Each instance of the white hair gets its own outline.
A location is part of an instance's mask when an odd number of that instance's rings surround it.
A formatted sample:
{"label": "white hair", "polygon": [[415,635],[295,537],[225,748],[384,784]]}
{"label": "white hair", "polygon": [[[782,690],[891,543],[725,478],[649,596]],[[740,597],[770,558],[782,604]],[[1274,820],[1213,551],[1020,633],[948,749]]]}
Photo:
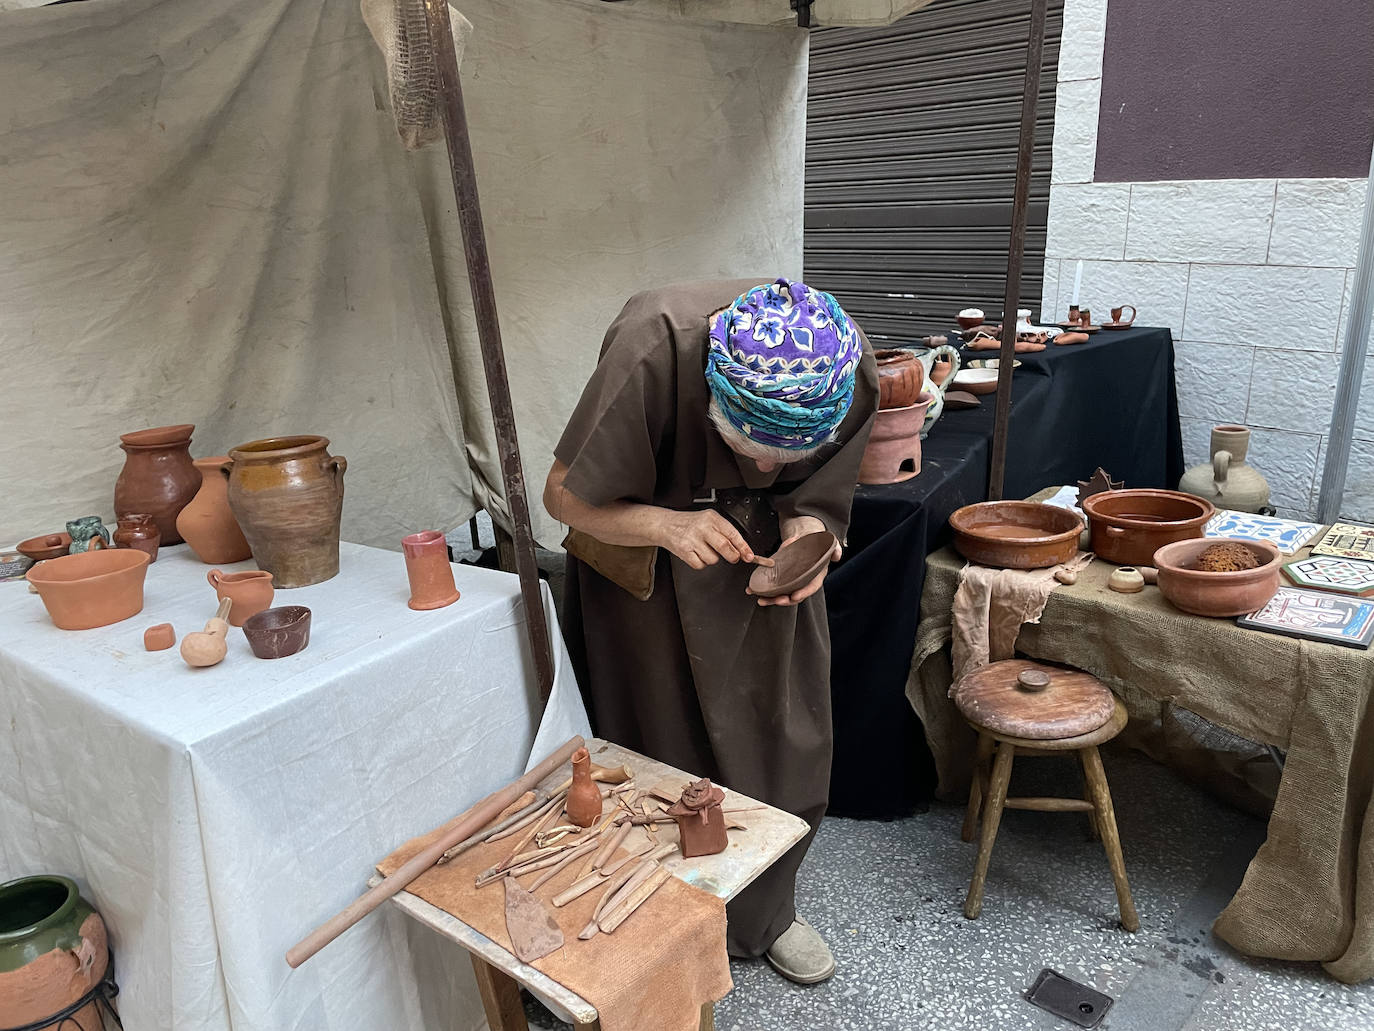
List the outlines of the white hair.
{"label": "white hair", "polygon": [[709,418],[719,434],[730,449],[743,457],[780,464],[790,464],[812,457],[833,439],[833,432],[824,440],[810,447],[793,449],[764,444],[755,441],[731,424],[716,399],[712,396],[708,409]]}

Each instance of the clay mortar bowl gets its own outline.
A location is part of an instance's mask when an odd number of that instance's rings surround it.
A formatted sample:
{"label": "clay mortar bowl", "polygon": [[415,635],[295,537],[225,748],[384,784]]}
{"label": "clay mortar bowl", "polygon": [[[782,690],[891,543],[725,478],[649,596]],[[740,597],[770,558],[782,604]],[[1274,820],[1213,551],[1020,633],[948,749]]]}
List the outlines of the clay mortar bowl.
{"label": "clay mortar bowl", "polygon": [[816,531],[802,536],[773,554],[774,565],[770,567],[757,567],[749,579],[749,591],[757,597],[774,597],[790,594],[808,584],[828,564],[836,543],[836,537],[827,531]]}
{"label": "clay mortar bowl", "polygon": [[17,545],[15,550],[37,562],[69,554],[71,542],[70,534],[63,532],[59,533],[43,535],[26,540]]}
{"label": "clay mortar bowl", "polygon": [[997,568],[1032,569],[1049,567],[1068,561],[1076,554],[1083,525],[1076,513],[1054,506],[1026,501],[994,501],[969,505],[955,511],[948,520],[954,532],[954,547],[969,561]]}
{"label": "clay mortar bowl", "polygon": [[952,379],[953,385],[975,395],[984,395],[994,393],[997,389],[999,373],[998,368],[969,368],[960,370]]}
{"label": "clay mortar bowl", "polygon": [[83,630],[112,624],[137,614],[143,608],[143,588],[150,555],[135,549],[101,549],[53,558],[36,565],[25,575],[38,593],[55,625],[63,630]]}
{"label": "clay mortar bowl", "polygon": [[1279,587],[1282,558],[1277,548],[1268,542],[1241,540],[1235,541],[1251,551],[1260,563],[1255,569],[1225,572],[1204,571],[1196,568],[1197,557],[1205,548],[1228,538],[1203,538],[1179,541],[1163,546],[1155,552],[1152,562],[1158,569],[1158,587],[1166,599],[1184,612],[1211,617],[1231,617],[1249,614],[1263,607],[1275,594]]}
{"label": "clay mortar bowl", "polygon": [[1082,504],[1091,532],[1090,549],[1105,561],[1120,565],[1149,566],[1158,548],[1174,542],[1202,537],[1207,523],[1215,513],[1215,507],[1205,499],[1176,491],[1149,489],[1120,489],[1100,493],[1087,498]]}
{"label": "clay mortar bowl", "polygon": [[289,656],[305,649],[309,642],[311,619],[311,609],[298,605],[288,605],[263,610],[248,618],[244,623],[242,629],[254,654],[260,659],[274,659]]}

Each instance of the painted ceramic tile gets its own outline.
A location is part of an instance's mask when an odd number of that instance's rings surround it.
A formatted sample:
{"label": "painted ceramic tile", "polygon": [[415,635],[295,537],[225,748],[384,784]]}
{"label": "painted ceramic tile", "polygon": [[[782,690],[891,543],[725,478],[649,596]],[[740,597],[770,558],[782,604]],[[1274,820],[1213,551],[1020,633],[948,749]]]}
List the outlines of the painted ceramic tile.
{"label": "painted ceramic tile", "polygon": [[1239,626],[1295,637],[1311,639],[1358,648],[1367,648],[1374,638],[1374,602],[1296,587],[1281,587],[1267,605],[1257,612],[1237,619]]}
{"label": "painted ceramic tile", "polygon": [[1374,562],[1362,561],[1326,555],[1313,556],[1285,564],[1283,570],[1286,577],[1297,586],[1339,593],[1363,596],[1374,592]]}
{"label": "painted ceramic tile", "polygon": [[1342,523],[1334,523],[1312,550],[1313,555],[1325,555],[1348,559],[1360,559],[1374,562],[1374,527]]}
{"label": "painted ceramic tile", "polygon": [[1220,510],[1206,526],[1205,535],[1209,537],[1221,537],[1271,542],[1282,554],[1291,555],[1321,533],[1324,527],[1320,525],[1226,510]]}

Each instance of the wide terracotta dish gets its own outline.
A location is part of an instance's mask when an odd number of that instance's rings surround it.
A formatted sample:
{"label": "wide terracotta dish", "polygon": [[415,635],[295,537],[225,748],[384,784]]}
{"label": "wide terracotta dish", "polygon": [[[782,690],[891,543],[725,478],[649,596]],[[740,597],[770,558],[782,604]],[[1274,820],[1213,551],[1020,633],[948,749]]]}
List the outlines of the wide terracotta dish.
{"label": "wide terracotta dish", "polygon": [[55,625],[63,630],[83,630],[112,624],[137,614],[143,608],[143,588],[150,557],[146,552],[130,549],[100,549],[48,559],[34,566],[26,575],[35,588]]}
{"label": "wide terracotta dish", "polygon": [[1202,616],[1229,617],[1244,615],[1262,608],[1278,590],[1282,559],[1278,549],[1270,543],[1261,541],[1235,541],[1251,550],[1260,564],[1254,569],[1223,572],[1196,569],[1197,556],[1205,549],[1224,538],[1203,538],[1175,542],[1164,546],[1153,555],[1152,562],[1158,570],[1158,587],[1165,598],[1182,611]]}
{"label": "wide terracotta dish", "polygon": [[1069,510],[1040,503],[1020,501],[997,501],[973,504],[956,510],[948,520],[954,532],[954,547],[967,559],[978,564],[1002,568],[1029,569],[1050,567],[1068,561],[1076,554],[1083,525],[1081,519]]}
{"label": "wide terracotta dish", "polygon": [[1176,491],[1151,489],[1117,489],[1092,495],[1081,503],[1088,520],[1091,536],[1090,549],[1103,560],[1121,565],[1151,565],[1154,554],[1159,548],[1174,542],[1202,537],[1207,523],[1215,513],[1215,507],[1204,499]]}

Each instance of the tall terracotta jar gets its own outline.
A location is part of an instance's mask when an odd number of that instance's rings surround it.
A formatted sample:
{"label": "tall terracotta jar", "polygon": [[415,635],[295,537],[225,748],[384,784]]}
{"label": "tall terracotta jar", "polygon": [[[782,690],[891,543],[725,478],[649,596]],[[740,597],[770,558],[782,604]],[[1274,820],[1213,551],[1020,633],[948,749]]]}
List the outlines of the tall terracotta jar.
{"label": "tall terracotta jar", "polygon": [[339,537],[346,459],[328,454],[328,439],[314,434],[262,439],[231,449],[221,472],[227,478],[229,506],[246,538],[259,568],[272,573],[277,589],[301,587],[328,580],[337,574],[339,566]]}
{"label": "tall terracotta jar", "polygon": [[[105,924],[69,878],[45,875],[27,877],[0,884],[0,1016],[6,1027],[21,1027],[46,1021],[82,998],[105,976],[110,961]],[[97,1003],[92,1002],[70,1017],[62,1026],[97,1028],[102,1026]]]}
{"label": "tall terracotta jar", "polygon": [[1246,461],[1251,432],[1246,426],[1223,424],[1213,427],[1209,450],[1211,461],[1188,469],[1177,486],[1180,491],[1206,499],[1218,508],[1251,513],[1258,512],[1269,504],[1269,486],[1264,476]]}
{"label": "tall terracotta jar", "polygon": [[194,424],[184,424],[143,430],[121,435],[121,446],[127,457],[115,485],[114,506],[117,517],[133,513],[148,513],[153,517],[161,536],[161,545],[171,545],[183,542],[175,524],[177,516],[197,492],[201,479],[192,462],[189,451]]}
{"label": "tall terracotta jar", "polygon": [[181,536],[202,562],[213,565],[226,564],[247,560],[253,554],[229,506],[226,480],[220,470],[229,460],[228,455],[196,459],[193,464],[203,479],[194,499],[178,514],[176,525]]}

